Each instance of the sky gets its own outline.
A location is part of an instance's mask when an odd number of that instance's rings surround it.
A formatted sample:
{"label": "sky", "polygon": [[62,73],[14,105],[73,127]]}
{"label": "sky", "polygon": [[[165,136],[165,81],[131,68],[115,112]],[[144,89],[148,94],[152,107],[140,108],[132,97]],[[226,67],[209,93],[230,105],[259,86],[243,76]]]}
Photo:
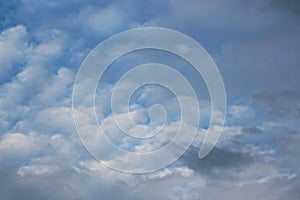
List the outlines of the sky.
{"label": "sky", "polygon": [[[189,200],[239,199],[294,200],[300,199],[300,159],[298,155],[300,139],[299,125],[300,115],[300,3],[296,0],[281,1],[277,0],[254,1],[238,0],[223,1],[171,0],[152,0],[148,1],[128,0],[51,0],[47,1],[31,0],[0,0],[0,200],[30,199],[103,200],[128,199]],[[224,83],[227,99],[226,118],[222,133],[214,149],[203,159],[198,159],[198,153],[206,133],[211,115],[209,93],[202,78],[198,76],[187,62],[171,53],[148,49],[134,52],[120,58],[107,69],[97,87],[95,103],[99,124],[108,134],[109,139],[118,146],[129,151],[142,152],[156,151],[172,140],[180,122],[179,104],[173,91],[159,85],[146,85],[137,89],[129,101],[130,115],[138,125],[128,126],[122,114],[128,107],[122,100],[124,89],[132,87],[132,82],[126,81],[119,85],[114,93],[114,87],[123,74],[134,66],[151,62],[161,63],[172,66],[185,76],[195,90],[201,114],[201,123],[195,127],[188,123],[193,119],[194,106],[187,107],[187,116],[182,133],[188,135],[196,129],[197,136],[192,144],[177,161],[159,170],[140,174],[120,172],[98,162],[82,144],[74,123],[72,107],[72,92],[78,70],[86,57],[99,43],[120,32],[142,27],[161,27],[178,31],[194,39],[206,50],[218,67]],[[80,92],[80,98],[84,104],[78,109],[81,125],[93,149],[110,156],[104,161],[108,164],[117,165],[123,162],[117,159],[116,164],[110,149],[100,145],[103,138],[96,134],[97,127],[88,114],[92,107],[89,103],[91,96]],[[142,129],[147,133],[158,129],[161,121],[165,121],[165,126],[158,138],[145,141],[127,137],[113,123],[110,100],[112,94],[116,94],[117,119],[134,134],[140,134]],[[193,105],[193,99],[184,93],[185,89],[177,78],[166,76],[162,73],[142,71],[134,77],[140,80],[153,76],[160,77],[182,92],[186,104]],[[149,108],[157,103],[164,107],[167,114],[165,118],[160,107],[156,107],[147,115]],[[79,85],[83,90],[93,88],[88,80]],[[143,168],[150,163],[139,163]]]}

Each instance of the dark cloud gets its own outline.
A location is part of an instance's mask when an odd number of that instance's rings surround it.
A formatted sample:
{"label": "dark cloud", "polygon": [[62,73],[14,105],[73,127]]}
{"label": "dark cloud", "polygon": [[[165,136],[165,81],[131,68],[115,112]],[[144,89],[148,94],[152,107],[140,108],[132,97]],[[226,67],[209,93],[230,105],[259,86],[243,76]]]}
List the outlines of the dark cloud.
{"label": "dark cloud", "polygon": [[243,135],[244,134],[250,134],[248,135],[257,134],[261,134],[262,132],[263,131],[256,127],[243,127],[241,131]]}
{"label": "dark cloud", "polygon": [[232,171],[241,170],[245,167],[249,166],[254,162],[254,158],[252,158],[249,154],[242,152],[234,151],[227,149],[216,147],[203,159],[199,159],[198,155],[199,151],[196,147],[192,147],[180,158],[179,162],[181,162],[188,167],[202,174],[207,175],[219,175],[213,172],[217,172],[223,175],[228,173],[229,176],[228,171]]}
{"label": "dark cloud", "polygon": [[295,14],[300,14],[300,2],[297,0],[289,0],[285,1],[277,0],[271,0],[269,1],[271,5],[288,12],[290,11]]}

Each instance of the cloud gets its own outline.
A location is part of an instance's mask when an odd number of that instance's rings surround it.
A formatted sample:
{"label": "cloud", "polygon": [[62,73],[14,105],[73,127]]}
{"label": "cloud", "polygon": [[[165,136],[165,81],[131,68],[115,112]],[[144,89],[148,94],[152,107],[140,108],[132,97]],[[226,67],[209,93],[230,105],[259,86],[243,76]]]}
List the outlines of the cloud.
{"label": "cloud", "polygon": [[1,84],[8,80],[8,78],[12,75],[14,71],[24,64],[25,57],[26,55],[27,43],[27,39],[28,35],[25,27],[20,25],[15,27],[2,31],[0,35],[0,63],[1,67],[0,80],[0,84]]}
{"label": "cloud", "polygon": [[300,116],[300,106],[299,102],[300,98],[300,93],[297,91],[282,90],[284,91],[274,92],[269,93],[271,92],[262,93],[258,94],[253,97],[253,101],[254,103],[258,102],[268,114],[274,117],[276,116],[280,118],[293,118],[298,119]]}
{"label": "cloud", "polygon": [[25,166],[19,169],[17,173],[19,175],[22,177],[30,175],[49,175],[55,173],[56,173],[58,167],[51,167],[47,165],[32,165],[30,166]]}
{"label": "cloud", "polygon": [[214,173],[220,173],[224,175],[228,174],[229,175],[228,171],[232,171],[243,170],[244,167],[249,167],[253,163],[254,159],[252,156],[245,152],[235,151],[228,149],[223,149],[216,147],[212,151],[208,156],[201,160],[197,157],[198,153],[198,149],[196,147],[192,147],[178,160],[193,170],[205,175],[214,175]]}
{"label": "cloud", "polygon": [[298,1],[297,0],[293,0],[284,2],[277,0],[273,1],[270,1],[270,3],[272,6],[276,6],[278,9],[292,11],[293,13],[298,15],[300,11],[300,5]]}
{"label": "cloud", "polygon": [[[96,1],[72,0],[42,2],[35,0],[1,2],[0,15],[0,67],[0,199],[95,199],[100,197],[104,199],[238,199],[299,199],[299,162],[298,155],[299,132],[298,128],[299,108],[299,95],[298,91],[299,79],[299,29],[298,4],[294,1],[289,2],[269,1],[234,1],[230,2],[212,1],[208,2],[190,1]],[[72,86],[76,72],[87,53],[99,42],[113,34],[129,28],[151,25],[173,28],[189,35],[201,43],[213,56],[219,67],[224,79],[229,100],[228,119],[222,136],[215,149],[204,160],[199,160],[197,155],[210,115],[208,98],[199,98],[204,125],[200,130],[193,146],[174,164],[156,172],[138,175],[120,173],[102,166],[92,158],[84,148],[76,134],[72,120],[71,103]],[[157,149],[167,142],[177,125],[178,104],[170,93],[156,87],[146,87],[140,89],[130,108],[138,120],[144,123],[143,130],[148,131],[158,127],[147,127],[147,116],[142,115],[148,106],[158,102],[162,103],[170,114],[164,134],[155,141],[135,143],[131,145],[133,140],[121,137],[115,137],[123,146],[135,151],[145,151]],[[121,60],[106,78],[106,85],[97,95],[97,109],[101,123],[106,124],[108,130],[115,130],[110,125],[111,120],[109,98],[114,81],[131,65],[140,64],[144,61],[153,61],[146,54],[151,53],[146,51],[140,54],[131,55],[131,60]],[[194,70],[188,70],[188,64],[169,55],[157,56],[160,52],[152,56],[165,64],[173,65],[191,80],[201,93],[205,91],[200,80],[196,80]],[[80,114],[80,123],[84,124],[85,135],[96,148],[103,139],[96,134],[97,127],[87,113],[92,107],[87,104]],[[182,89],[182,85],[171,77],[167,79],[177,88]],[[190,133],[193,129],[187,125],[184,133]],[[87,82],[80,85],[85,88],[89,88],[91,83]],[[150,74],[141,74],[137,77],[141,79]],[[81,94],[84,100],[92,97]],[[135,126],[127,128],[136,132]],[[161,76],[154,71],[153,75]]]}
{"label": "cloud", "polygon": [[1,157],[5,156],[8,157],[12,156],[13,157],[17,156],[17,157],[21,156],[19,157],[27,156],[35,150],[33,138],[20,133],[11,133],[13,134],[8,134],[3,136],[0,143]]}

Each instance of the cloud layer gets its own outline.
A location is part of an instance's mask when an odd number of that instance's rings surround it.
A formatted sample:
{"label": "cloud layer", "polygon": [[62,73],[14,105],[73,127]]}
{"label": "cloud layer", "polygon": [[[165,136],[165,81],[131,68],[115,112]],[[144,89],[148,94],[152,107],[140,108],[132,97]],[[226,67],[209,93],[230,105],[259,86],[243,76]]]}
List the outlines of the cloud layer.
{"label": "cloud layer", "polygon": [[[266,199],[275,200],[284,199],[297,200],[300,196],[298,189],[300,185],[299,172],[300,159],[298,157],[300,137],[299,133],[300,99],[299,83],[300,45],[299,35],[300,30],[299,5],[297,1],[282,2],[276,1],[182,1],[98,1],[70,0],[41,2],[37,0],[19,0],[0,3],[0,188],[0,199],[99,199],[188,199]],[[145,174],[126,174],[109,169],[96,162],[84,148],[78,138],[72,117],[72,88],[76,73],[81,63],[90,50],[100,42],[113,34],[133,27],[159,26],[175,29],[192,37],[205,47],[216,62],[222,74],[226,88],[228,100],[227,119],[223,133],[215,149],[203,160],[197,159],[197,152],[205,134],[210,115],[208,93],[202,80],[196,80],[192,71],[185,70],[188,65],[170,55],[148,51],[131,55],[114,64],[104,79],[105,85],[97,94],[97,111],[105,129],[112,130],[108,97],[112,89],[112,84],[123,71],[132,65],[155,60],[172,65],[181,70],[203,91],[199,96],[202,123],[199,128],[198,135],[190,149],[175,163],[161,170]],[[144,87],[139,90],[132,100],[132,111],[142,111],[157,102],[161,102],[169,111],[167,131],[177,126],[178,105],[173,95],[158,87]],[[124,148],[134,151],[146,151],[158,148],[170,139],[168,133],[153,141],[136,143],[131,139],[120,137],[121,133],[114,131],[111,137]],[[96,137],[90,141],[102,140],[93,134],[97,127],[91,125],[89,116],[82,112],[82,121],[86,126],[86,133]],[[142,115],[135,116],[145,124],[149,118]],[[187,126],[187,134],[192,130]],[[90,87],[88,83],[83,87]],[[82,98],[91,98],[83,95]]]}

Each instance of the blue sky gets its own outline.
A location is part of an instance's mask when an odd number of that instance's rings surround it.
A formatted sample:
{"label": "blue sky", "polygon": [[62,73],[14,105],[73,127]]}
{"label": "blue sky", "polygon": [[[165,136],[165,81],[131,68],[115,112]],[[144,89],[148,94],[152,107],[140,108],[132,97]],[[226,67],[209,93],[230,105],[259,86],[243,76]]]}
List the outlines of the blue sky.
{"label": "blue sky", "polygon": [[[201,199],[284,199],[295,200],[300,198],[299,159],[300,77],[300,2],[291,0],[239,1],[154,0],[150,1],[126,0],[122,1],[60,0],[43,1],[35,0],[18,0],[8,1],[0,0],[0,199],[6,200],[23,199],[101,199],[105,200],[120,199],[184,199],[188,200]],[[96,100],[98,116],[104,128],[111,132],[110,138],[123,148],[138,151],[156,150],[171,139],[173,128],[177,127],[178,103],[174,99],[174,95],[164,88],[156,86],[140,88],[132,99],[132,109],[140,108],[145,109],[156,103],[164,105],[169,113],[166,134],[148,143],[141,143],[131,139],[120,137],[121,133],[111,126],[109,97],[114,83],[130,66],[154,61],[172,66],[179,70],[193,83],[198,86],[201,115],[201,122],[195,142],[178,161],[161,170],[144,174],[133,174],[121,173],[99,164],[85,149],[78,138],[72,116],[72,90],[76,74],[83,60],[96,45],[114,34],[133,28],[159,26],[179,31],[193,38],[203,46],[215,61],[223,78],[227,97],[227,116],[223,132],[216,146],[210,154],[202,160],[198,160],[198,153],[210,115],[208,94],[203,80],[199,79],[185,62],[165,52],[147,50],[132,53],[113,64],[104,77],[103,85],[98,91]],[[83,114],[83,123],[87,124],[86,133],[93,132],[95,127],[89,126],[89,118]],[[149,119],[132,113],[136,119],[147,126]],[[193,129],[187,126],[186,130],[187,134]]]}

